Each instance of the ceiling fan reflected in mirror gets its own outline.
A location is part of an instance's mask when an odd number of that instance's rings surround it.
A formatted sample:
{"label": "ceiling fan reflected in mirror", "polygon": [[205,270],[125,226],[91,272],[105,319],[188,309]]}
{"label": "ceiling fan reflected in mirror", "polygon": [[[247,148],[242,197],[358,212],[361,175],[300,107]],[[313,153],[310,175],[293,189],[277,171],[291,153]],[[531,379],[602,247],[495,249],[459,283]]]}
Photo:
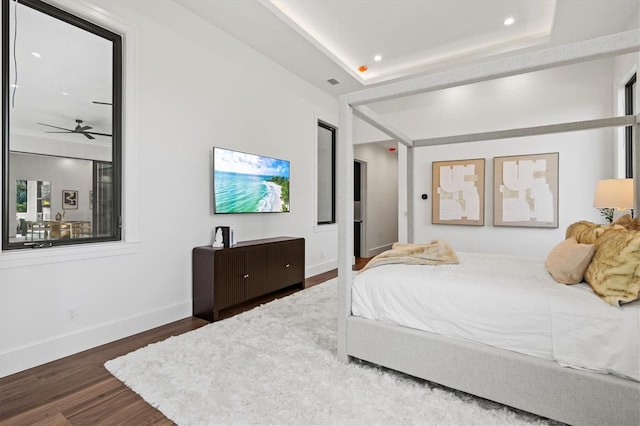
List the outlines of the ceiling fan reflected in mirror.
{"label": "ceiling fan reflected in mirror", "polygon": [[113,136],[110,134],[95,132],[89,132],[94,127],[86,125],[82,125],[83,120],[79,119],[76,119],[77,126],[73,129],[69,129],[51,125],[43,123],[37,123],[41,125],[61,130],[63,131],[48,131],[45,133],[75,133],[82,134],[86,137],[91,140],[96,138],[92,135],[96,135],[109,137]]}

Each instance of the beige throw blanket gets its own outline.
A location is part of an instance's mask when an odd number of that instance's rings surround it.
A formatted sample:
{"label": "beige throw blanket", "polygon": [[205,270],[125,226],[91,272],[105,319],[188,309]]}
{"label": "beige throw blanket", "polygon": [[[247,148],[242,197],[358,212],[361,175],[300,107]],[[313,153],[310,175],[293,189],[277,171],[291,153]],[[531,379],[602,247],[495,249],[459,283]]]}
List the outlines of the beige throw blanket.
{"label": "beige throw blanket", "polygon": [[374,257],[360,272],[378,266],[386,264],[422,264],[426,265],[455,264],[460,262],[455,252],[448,243],[442,240],[436,239],[427,244],[414,244],[394,243],[391,249],[384,252]]}

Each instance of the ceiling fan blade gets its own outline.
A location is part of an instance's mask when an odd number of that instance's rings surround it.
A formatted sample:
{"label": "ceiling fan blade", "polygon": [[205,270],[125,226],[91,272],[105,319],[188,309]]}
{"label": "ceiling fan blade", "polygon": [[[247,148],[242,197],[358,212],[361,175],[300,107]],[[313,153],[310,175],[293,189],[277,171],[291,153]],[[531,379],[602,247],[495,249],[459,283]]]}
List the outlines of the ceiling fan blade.
{"label": "ceiling fan blade", "polygon": [[61,130],[63,131],[47,131],[44,133],[75,133],[82,134],[86,137],[91,140],[95,139],[94,135],[109,137],[113,137],[111,134],[95,132],[88,132],[94,127],[87,125],[81,126],[82,120],[77,119],[76,122],[78,123],[74,129],[69,129],[51,125],[42,123],[37,124],[41,125]]}
{"label": "ceiling fan blade", "polygon": [[92,140],[96,138],[91,135],[95,135],[106,136],[110,137],[113,135],[101,133],[73,131],[46,131],[45,133],[65,134],[74,133],[81,134],[87,137],[87,138],[91,140]]}
{"label": "ceiling fan blade", "polygon": [[82,132],[85,134],[96,135],[103,136],[112,137],[112,134],[101,133],[95,132]]}
{"label": "ceiling fan blade", "polygon": [[68,129],[56,126],[46,124],[42,123],[37,123],[37,124],[49,127],[58,129],[67,131],[69,132],[73,132],[73,130],[72,129]]}

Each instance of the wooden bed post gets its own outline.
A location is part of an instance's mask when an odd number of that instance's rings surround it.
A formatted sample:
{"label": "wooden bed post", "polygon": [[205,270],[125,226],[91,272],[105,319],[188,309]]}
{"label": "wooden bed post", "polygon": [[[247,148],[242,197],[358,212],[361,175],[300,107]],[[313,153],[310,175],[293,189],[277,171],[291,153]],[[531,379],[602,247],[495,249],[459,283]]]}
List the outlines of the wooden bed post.
{"label": "wooden bed post", "polygon": [[414,152],[412,147],[402,144],[398,144],[397,154],[398,156],[398,242],[406,243],[410,243],[414,242],[414,214],[413,210],[414,206],[414,187],[413,170]]}
{"label": "wooden bed post", "polygon": [[337,144],[337,183],[338,237],[338,359],[346,363],[349,359],[346,348],[347,338],[347,319],[351,313],[351,295],[353,248],[353,237],[354,233],[353,222],[353,161],[354,163],[352,126],[353,120],[353,111],[348,102],[348,97],[344,95],[339,98],[339,122]]}
{"label": "wooden bed post", "polygon": [[410,146],[406,151],[407,183],[407,190],[406,194],[407,198],[406,204],[407,212],[407,243],[414,243],[415,238],[414,233],[414,204],[415,200],[414,175],[414,148]]}
{"label": "wooden bed post", "polygon": [[408,196],[409,188],[408,184],[409,174],[407,170],[407,155],[408,147],[402,144],[398,144],[397,151],[398,171],[397,169],[398,189],[398,218],[397,222],[398,230],[398,242],[405,243],[409,243],[409,229],[408,220],[409,216],[408,205]]}

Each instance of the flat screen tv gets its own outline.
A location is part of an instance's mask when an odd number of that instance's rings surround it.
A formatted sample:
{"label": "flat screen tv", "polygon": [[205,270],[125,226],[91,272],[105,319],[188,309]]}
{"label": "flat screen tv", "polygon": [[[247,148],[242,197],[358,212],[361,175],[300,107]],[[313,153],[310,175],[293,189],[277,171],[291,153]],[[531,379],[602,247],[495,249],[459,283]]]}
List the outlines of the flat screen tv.
{"label": "flat screen tv", "polygon": [[226,149],[213,147],[213,170],[214,210],[215,214],[226,213],[251,213],[274,212],[288,212],[290,205],[289,195],[290,181],[290,162],[288,161]]}

